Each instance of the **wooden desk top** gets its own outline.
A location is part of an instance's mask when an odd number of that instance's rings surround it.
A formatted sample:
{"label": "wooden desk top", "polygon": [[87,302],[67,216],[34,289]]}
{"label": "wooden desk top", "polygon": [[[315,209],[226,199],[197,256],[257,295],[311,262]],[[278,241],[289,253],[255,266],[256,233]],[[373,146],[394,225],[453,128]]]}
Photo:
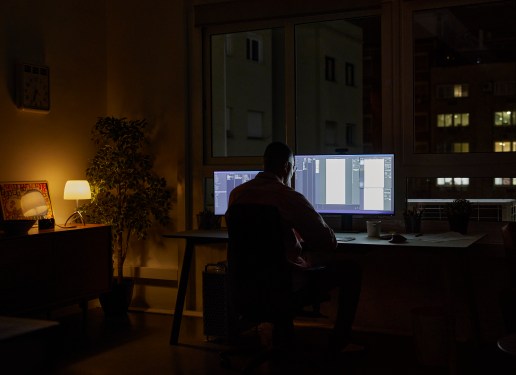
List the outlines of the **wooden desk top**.
{"label": "wooden desk top", "polygon": [[80,230],[95,228],[101,228],[105,227],[109,228],[111,226],[104,224],[88,224],[84,225],[80,224],[76,224],[68,227],[60,226],[56,224],[54,228],[50,229],[46,229],[42,230],[38,229],[37,224],[30,229],[25,233],[6,233],[0,230],[0,240],[6,239],[10,239],[28,236],[32,236],[47,235],[55,233],[61,233],[69,231]]}

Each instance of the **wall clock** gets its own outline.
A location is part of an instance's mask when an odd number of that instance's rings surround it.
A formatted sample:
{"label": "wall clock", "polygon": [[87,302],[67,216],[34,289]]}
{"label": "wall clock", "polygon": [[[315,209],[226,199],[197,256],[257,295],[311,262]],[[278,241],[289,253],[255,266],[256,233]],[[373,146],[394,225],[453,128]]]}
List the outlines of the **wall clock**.
{"label": "wall clock", "polygon": [[48,112],[50,109],[50,89],[49,68],[45,66],[40,66],[28,64],[20,64],[17,68],[17,104],[19,108],[23,110],[43,112]]}

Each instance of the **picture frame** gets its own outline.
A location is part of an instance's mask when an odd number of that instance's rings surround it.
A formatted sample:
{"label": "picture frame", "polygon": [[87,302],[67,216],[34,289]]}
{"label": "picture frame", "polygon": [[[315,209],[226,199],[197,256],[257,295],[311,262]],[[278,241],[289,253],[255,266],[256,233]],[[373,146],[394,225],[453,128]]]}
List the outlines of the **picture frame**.
{"label": "picture frame", "polygon": [[28,218],[23,215],[21,207],[21,197],[27,192],[33,190],[38,190],[42,194],[48,209],[45,215],[37,219],[52,219],[54,218],[48,186],[48,181],[44,180],[40,181],[16,181],[0,182],[0,204],[1,208],[0,213],[0,218],[3,220],[25,220]]}

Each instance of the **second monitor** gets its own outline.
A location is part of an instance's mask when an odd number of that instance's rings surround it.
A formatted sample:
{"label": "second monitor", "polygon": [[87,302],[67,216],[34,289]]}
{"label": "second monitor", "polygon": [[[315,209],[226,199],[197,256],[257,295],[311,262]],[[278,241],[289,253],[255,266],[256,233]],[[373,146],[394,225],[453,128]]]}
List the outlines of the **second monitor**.
{"label": "second monitor", "polygon": [[388,215],[394,214],[394,154],[360,154],[358,155],[295,155],[296,170],[295,175],[295,189],[303,194],[320,214],[355,214]]}

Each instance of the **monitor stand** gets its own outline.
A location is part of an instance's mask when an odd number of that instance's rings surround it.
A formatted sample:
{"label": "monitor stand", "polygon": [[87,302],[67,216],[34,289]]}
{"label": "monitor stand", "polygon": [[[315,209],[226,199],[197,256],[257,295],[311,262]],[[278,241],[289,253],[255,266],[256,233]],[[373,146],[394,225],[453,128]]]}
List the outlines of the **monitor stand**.
{"label": "monitor stand", "polygon": [[344,233],[358,233],[358,231],[357,230],[353,230],[353,215],[351,214],[341,214],[341,223],[340,227],[339,232]]}

